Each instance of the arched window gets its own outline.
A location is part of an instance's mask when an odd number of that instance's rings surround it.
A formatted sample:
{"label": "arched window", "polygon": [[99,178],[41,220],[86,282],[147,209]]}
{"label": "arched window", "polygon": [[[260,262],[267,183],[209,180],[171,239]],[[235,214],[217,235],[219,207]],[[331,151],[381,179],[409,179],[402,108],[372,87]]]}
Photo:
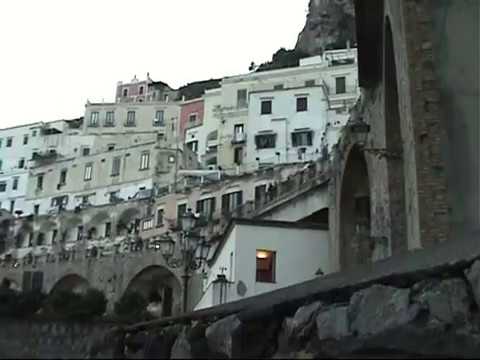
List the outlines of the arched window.
{"label": "arched window", "polygon": [[128,89],[123,89],[123,97],[127,97],[128,95]]}

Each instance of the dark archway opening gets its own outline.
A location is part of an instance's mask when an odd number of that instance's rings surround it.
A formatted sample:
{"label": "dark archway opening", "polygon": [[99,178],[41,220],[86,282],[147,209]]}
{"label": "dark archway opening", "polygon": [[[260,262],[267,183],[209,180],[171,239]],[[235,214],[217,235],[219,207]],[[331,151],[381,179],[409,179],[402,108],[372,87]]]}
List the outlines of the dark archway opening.
{"label": "dark archway opening", "polygon": [[329,211],[328,207],[323,209],[319,210],[308,216],[299,221],[301,223],[306,223],[328,225],[329,223]]}
{"label": "dark archway opening", "polygon": [[396,254],[407,248],[406,235],[406,223],[405,180],[403,154],[403,142],[400,113],[399,108],[399,96],[393,36],[390,20],[386,17],[385,34],[384,76],[385,112],[385,123],[386,139],[388,182],[390,222],[390,243],[392,254]]}
{"label": "dark archway opening", "polygon": [[134,277],[127,287],[125,293],[129,293],[132,292],[140,295],[150,304],[156,304],[157,312],[158,317],[168,317],[177,313],[178,306],[181,302],[182,289],[180,284],[176,277],[166,268],[159,266],[150,266],[143,270]]}
{"label": "dark archway opening", "polygon": [[370,213],[370,187],[366,160],[362,151],[355,145],[349,153],[342,181],[340,200],[340,257],[341,269],[344,270],[370,261],[372,253],[372,249],[370,239],[370,226],[371,222]]}
{"label": "dark archway opening", "polygon": [[52,288],[49,295],[59,292],[72,292],[78,294],[82,294],[86,293],[90,286],[89,282],[84,278],[78,275],[74,274],[70,274],[65,276],[59,280],[57,282]]}

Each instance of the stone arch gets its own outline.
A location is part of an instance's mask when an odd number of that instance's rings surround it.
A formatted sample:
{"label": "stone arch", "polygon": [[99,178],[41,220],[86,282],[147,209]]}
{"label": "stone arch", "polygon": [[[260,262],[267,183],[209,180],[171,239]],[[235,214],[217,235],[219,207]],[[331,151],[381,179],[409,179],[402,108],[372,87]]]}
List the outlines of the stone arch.
{"label": "stone arch", "polygon": [[342,270],[370,261],[372,250],[370,239],[370,228],[371,224],[370,211],[370,185],[368,168],[365,156],[360,146],[356,145],[351,147],[345,162],[345,167],[341,181],[340,192],[339,216],[340,264]]}
{"label": "stone arch", "polygon": [[402,129],[401,123],[399,95],[395,49],[391,22],[388,16],[385,18],[384,41],[384,67],[383,71],[384,85],[384,108],[385,130],[386,159],[388,175],[388,183],[390,226],[390,250],[393,255],[408,248],[407,239],[407,221],[404,152],[405,136]]}
{"label": "stone arch", "polygon": [[162,302],[162,316],[168,316],[177,314],[181,312],[182,296],[182,286],[176,275],[165,267],[160,265],[152,265],[144,268],[135,274],[133,278],[129,281],[123,294],[130,292],[136,292],[143,296],[147,301],[151,301],[151,297],[152,293],[160,295]]}
{"label": "stone arch", "polygon": [[62,277],[54,284],[49,292],[49,295],[53,294],[59,291],[71,291],[77,293],[84,293],[91,287],[89,282],[83,277],[77,274],[72,273],[66,275]]}

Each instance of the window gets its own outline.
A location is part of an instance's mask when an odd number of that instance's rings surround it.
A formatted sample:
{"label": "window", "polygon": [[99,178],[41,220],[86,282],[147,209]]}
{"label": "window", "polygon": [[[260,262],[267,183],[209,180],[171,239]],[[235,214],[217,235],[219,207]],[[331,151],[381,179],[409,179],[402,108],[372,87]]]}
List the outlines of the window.
{"label": "window", "polygon": [[67,169],[63,169],[62,171],[61,169],[59,183],[60,185],[64,185],[66,184],[67,176]]}
{"label": "window", "polygon": [[110,192],[109,195],[109,201],[110,203],[114,203],[118,201],[120,193],[120,191],[113,191],[115,192]]}
{"label": "window", "polygon": [[144,87],[142,86],[140,86],[139,91],[139,95],[143,95],[144,93]]}
{"label": "window", "polygon": [[117,156],[119,157],[114,157],[112,163],[112,169],[111,176],[118,176],[120,175],[121,157]]}
{"label": "window", "polygon": [[236,142],[241,142],[245,140],[244,133],[244,125],[242,124],[238,124],[234,126],[234,137],[233,141]]}
{"label": "window", "polygon": [[97,111],[90,113],[90,117],[89,126],[92,127],[96,127],[98,126],[99,112],[95,112]]}
{"label": "window", "polygon": [[177,207],[177,220],[179,223],[181,218],[187,211],[187,205],[186,203],[184,204],[179,204]]}
{"label": "window", "polygon": [[109,144],[107,147],[107,151],[113,151],[115,148],[115,144]]}
{"label": "window", "polygon": [[2,147],[3,139],[0,138],[0,149]]}
{"label": "window", "polygon": [[82,148],[82,155],[84,156],[88,156],[90,153],[90,148],[86,147]]}
{"label": "window", "polygon": [[37,176],[37,180],[36,189],[40,191],[43,189],[44,175],[42,174],[38,175]]}
{"label": "window", "polygon": [[265,185],[259,185],[255,187],[255,201],[256,203],[260,203],[266,199],[266,195],[267,185],[263,184]]}
{"label": "window", "polygon": [[157,212],[157,227],[162,227],[164,224],[164,209],[158,209]]}
{"label": "window", "polygon": [[25,166],[25,158],[21,158],[19,161],[18,166],[18,168],[23,169]]}
{"label": "window", "polygon": [[342,94],[346,93],[346,77],[338,77],[335,79],[336,83],[336,94]]}
{"label": "window", "polygon": [[315,86],[315,80],[307,80],[305,83],[305,87],[311,87]]}
{"label": "window", "polygon": [[189,123],[195,123],[197,120],[197,113],[193,113],[189,115]]}
{"label": "window", "polygon": [[297,112],[304,112],[308,110],[308,98],[306,97],[297,97],[296,102]]}
{"label": "window", "polygon": [[291,134],[292,138],[292,143],[293,147],[306,146],[312,146],[313,135],[313,131],[306,131],[302,132],[296,132]]}
{"label": "window", "polygon": [[149,152],[145,152],[141,154],[140,165],[140,170],[148,170],[149,168],[150,157],[150,153]]}
{"label": "window", "polygon": [[51,203],[51,207],[56,207],[54,208],[62,207],[66,206],[68,202],[68,196],[66,195],[62,196],[60,196],[52,198]]}
{"label": "window", "polygon": [[245,89],[239,89],[241,90],[237,90],[237,107],[239,108],[243,108],[247,107],[247,90]]}
{"label": "window", "polygon": [[93,164],[91,163],[85,165],[84,174],[84,181],[90,181],[92,180]]}
{"label": "window", "polygon": [[23,141],[23,145],[27,145],[28,143],[29,137],[27,133],[25,136],[24,134]]}
{"label": "window", "polygon": [[169,95],[167,94],[165,95],[164,96],[164,100],[167,104],[169,100]]}
{"label": "window", "polygon": [[127,115],[127,119],[126,126],[132,126],[132,127],[136,125],[136,121],[135,117],[136,115],[135,111],[128,111]]}
{"label": "window", "polygon": [[114,113],[113,111],[108,111],[107,113],[106,111],[105,126],[106,127],[113,127],[115,122]]}
{"label": "window", "polygon": [[192,152],[197,153],[198,151],[198,140],[193,141],[189,142],[188,141],[187,146]]}
{"label": "window", "polygon": [[0,172],[2,169],[3,161],[0,159]]}
{"label": "window", "polygon": [[127,97],[128,95],[128,89],[124,88],[126,89],[123,89],[123,97]]}
{"label": "window", "polygon": [[106,224],[105,222],[105,227],[104,236],[105,238],[109,238],[111,235],[112,224],[111,222],[107,222]]}
{"label": "window", "polygon": [[37,130],[33,130],[32,135],[32,137],[36,137],[37,135]]}
{"label": "window", "polygon": [[13,139],[12,137],[8,137],[6,141],[6,147],[12,147],[13,143]]}
{"label": "window", "polygon": [[35,205],[34,206],[34,215],[38,216],[39,214],[40,206],[41,205],[37,204]]}
{"label": "window", "polygon": [[10,203],[10,205],[9,212],[13,214],[15,206],[15,200],[11,200]]}
{"label": "window", "polygon": [[154,223],[154,219],[152,217],[151,219],[145,220],[143,221],[142,228],[143,231],[149,230],[153,228]]}
{"label": "window", "polygon": [[164,126],[164,112],[163,110],[160,110],[156,111],[155,117],[153,122],[153,126]]}
{"label": "window", "polygon": [[230,213],[241,205],[242,205],[243,199],[243,193],[242,191],[239,191],[227,194],[226,194],[222,196],[222,213]]}
{"label": "window", "polygon": [[267,283],[275,283],[275,267],[276,253],[274,252],[262,250],[256,250],[256,282]]}
{"label": "window", "polygon": [[19,177],[14,177],[13,179],[12,190],[18,190],[19,182]]}
{"label": "window", "polygon": [[197,206],[196,211],[206,218],[211,219],[214,214],[216,205],[216,200],[213,196],[212,198],[205,199],[197,201]]}
{"label": "window", "polygon": [[261,115],[272,114],[272,100],[263,100],[261,103]]}
{"label": "window", "polygon": [[238,147],[234,148],[234,163],[237,165],[241,165],[243,162],[243,148],[241,147]]}
{"label": "window", "polygon": [[276,84],[278,85],[274,85],[274,90],[280,90],[284,89],[284,85],[282,84]]}
{"label": "window", "polygon": [[7,186],[7,182],[5,181],[1,181],[0,184],[0,192],[6,192]]}
{"label": "window", "polygon": [[276,144],[276,134],[264,134],[262,135],[258,135],[255,137],[255,141],[257,149],[262,149],[275,148]]}
{"label": "window", "polygon": [[83,237],[83,232],[84,228],[83,225],[79,225],[81,226],[78,226],[77,231],[77,241],[81,241]]}

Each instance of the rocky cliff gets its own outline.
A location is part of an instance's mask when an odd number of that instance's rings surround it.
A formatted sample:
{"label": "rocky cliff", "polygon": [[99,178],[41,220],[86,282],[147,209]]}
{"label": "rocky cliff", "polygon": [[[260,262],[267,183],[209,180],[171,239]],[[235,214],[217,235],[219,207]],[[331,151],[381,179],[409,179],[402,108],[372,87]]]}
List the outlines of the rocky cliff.
{"label": "rocky cliff", "polygon": [[355,16],[353,0],[310,0],[309,7],[309,11],[304,29],[300,34],[295,49],[313,56],[320,54],[325,50],[339,48],[344,48],[349,40],[352,45],[356,43],[355,20]]}

